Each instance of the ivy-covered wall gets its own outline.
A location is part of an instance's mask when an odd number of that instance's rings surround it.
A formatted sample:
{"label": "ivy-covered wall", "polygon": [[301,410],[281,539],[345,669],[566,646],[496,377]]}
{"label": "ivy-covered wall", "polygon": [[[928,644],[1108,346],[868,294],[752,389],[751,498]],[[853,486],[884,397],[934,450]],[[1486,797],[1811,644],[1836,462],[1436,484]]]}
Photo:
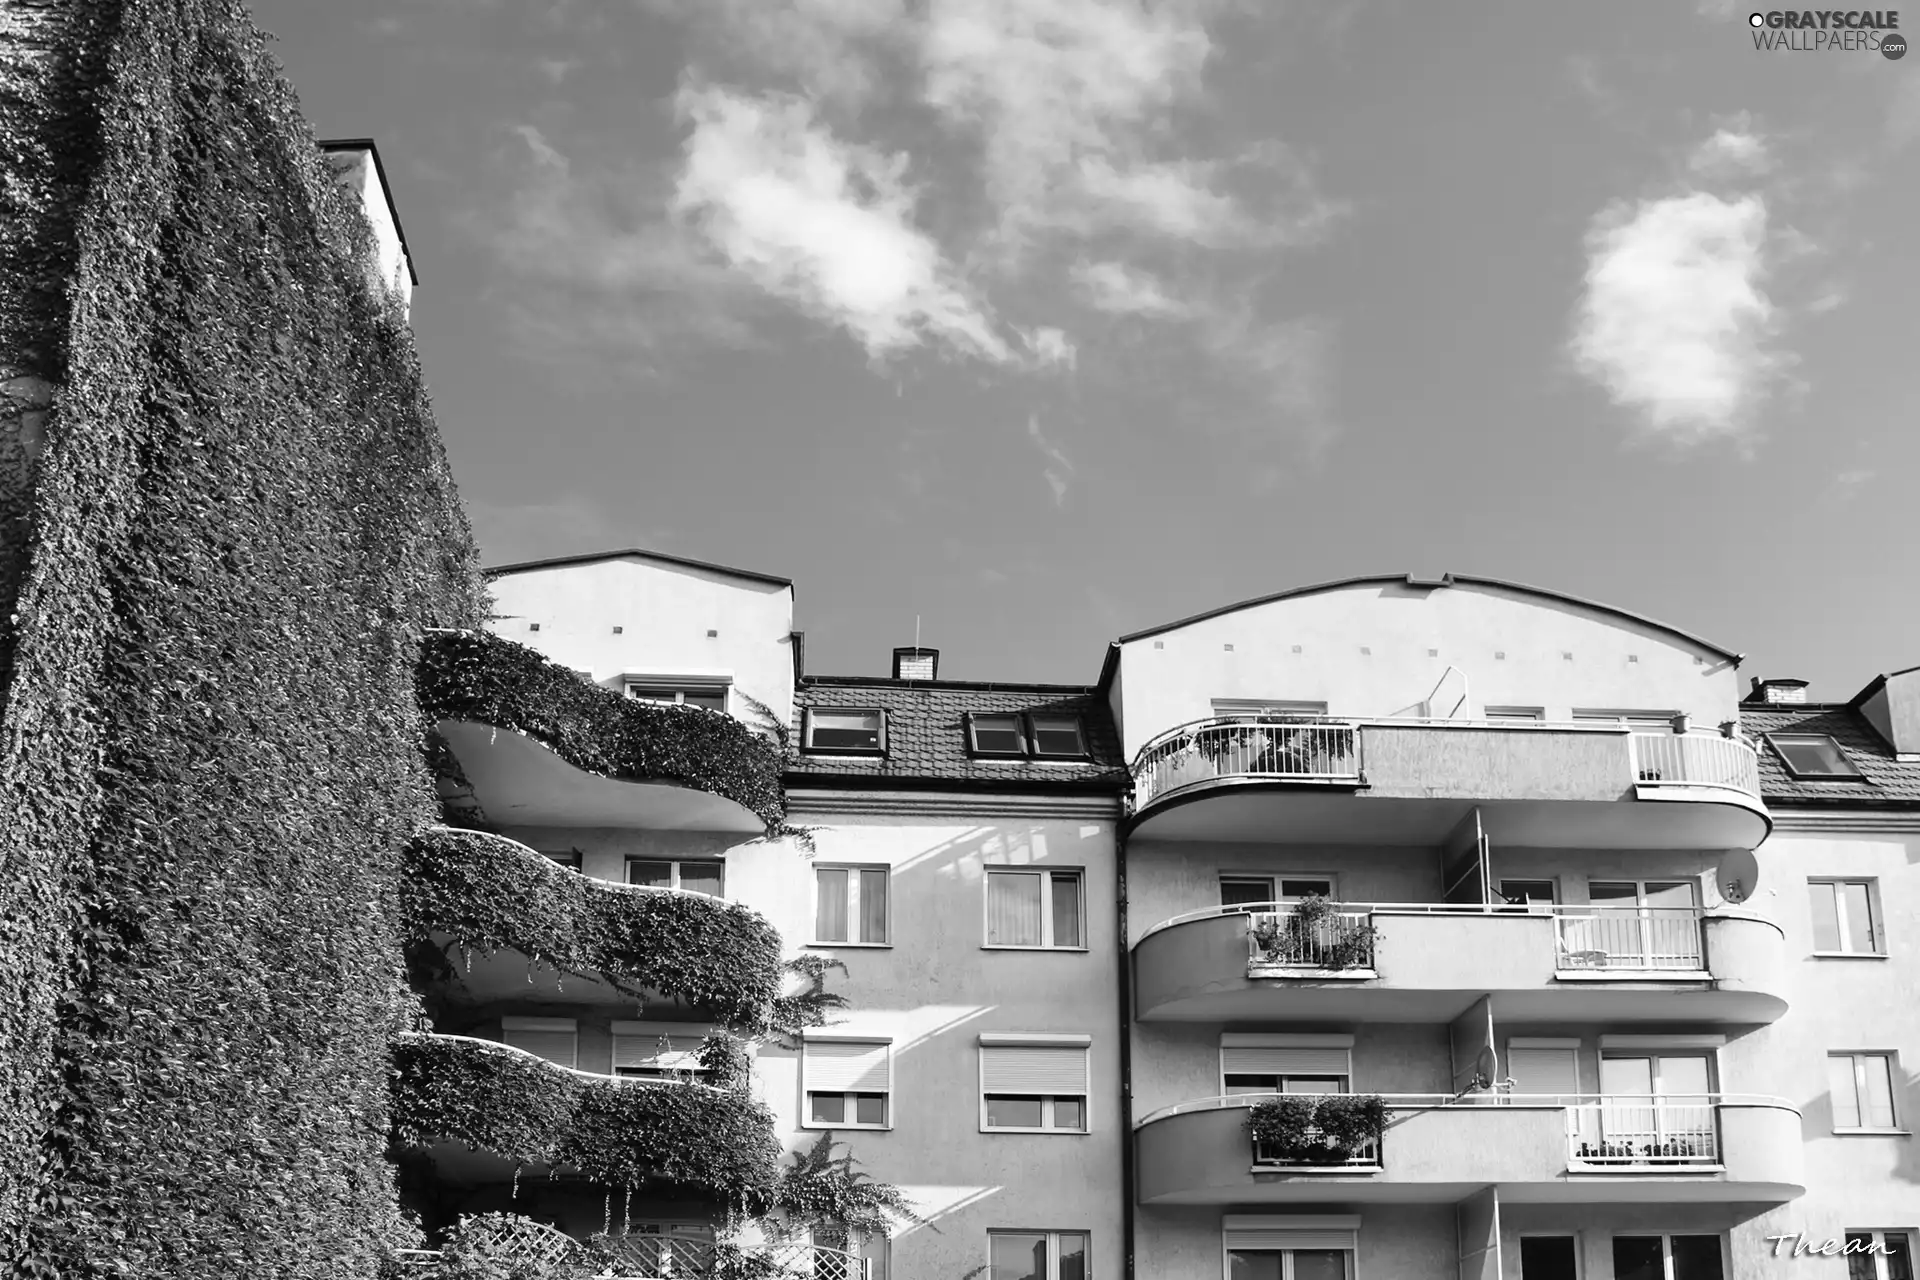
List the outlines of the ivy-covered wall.
{"label": "ivy-covered wall", "polygon": [[[485,613],[477,569],[405,326],[366,286],[359,209],[334,189],[296,104],[238,0],[0,0],[0,149],[9,168],[0,207],[0,387],[18,411],[0,421],[0,598],[15,598],[0,731],[0,1239],[19,1276],[328,1277],[375,1274],[384,1246],[406,1237],[387,1160],[390,1047],[416,1009],[403,981],[399,884],[405,843],[436,816],[412,685],[419,638],[427,626],[477,627]],[[27,412],[40,441],[30,468],[18,424]]]}

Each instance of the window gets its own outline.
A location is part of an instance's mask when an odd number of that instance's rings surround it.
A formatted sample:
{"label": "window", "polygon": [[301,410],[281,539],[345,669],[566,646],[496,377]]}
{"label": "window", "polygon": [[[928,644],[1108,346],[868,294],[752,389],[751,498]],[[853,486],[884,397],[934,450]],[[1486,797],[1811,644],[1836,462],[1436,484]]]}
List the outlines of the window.
{"label": "window", "polygon": [[1893,1092],[1893,1054],[1881,1052],[1855,1052],[1829,1055],[1829,1075],[1834,1131],[1886,1132],[1896,1130],[1898,1121]]}
{"label": "window", "polygon": [[1848,1230],[1845,1236],[1845,1250],[1848,1261],[1848,1280],[1914,1280],[1911,1239],[1905,1231]]}
{"label": "window", "polygon": [[993,715],[972,714],[968,718],[971,750],[977,755],[994,755],[1025,756],[1027,747],[1027,741],[1020,715],[1015,714]]}
{"label": "window", "polygon": [[1353,1259],[1357,1238],[1357,1218],[1280,1215],[1227,1215],[1222,1222],[1229,1280],[1351,1280],[1354,1273]]}
{"label": "window", "polygon": [[676,889],[719,897],[724,895],[724,862],[720,860],[651,860],[630,858],[627,862],[627,880],[629,884],[657,888]]}
{"label": "window", "polygon": [[889,869],[883,866],[817,866],[816,871],[816,901],[815,942],[819,944],[880,946],[888,943]]}
{"label": "window", "polygon": [[1324,701],[1240,699],[1212,699],[1211,708],[1216,717],[1242,716],[1323,717],[1328,714],[1328,704]]}
{"label": "window", "polygon": [[987,900],[987,947],[1012,947],[1080,949],[1086,946],[1083,926],[1082,873],[1077,870],[1032,871],[990,868],[986,872]]}
{"label": "window", "polygon": [[1085,759],[1087,752],[1081,718],[1077,714],[1053,712],[969,714],[967,720],[970,749],[974,755],[1068,759]]}
{"label": "window", "polygon": [[1219,1040],[1223,1095],[1269,1093],[1334,1094],[1350,1092],[1352,1036],[1348,1035],[1224,1033]]}
{"label": "window", "polygon": [[805,718],[804,748],[811,751],[862,754],[883,754],[885,750],[885,728],[884,713],[879,710],[840,710],[808,709]]}
{"label": "window", "polygon": [[1672,1054],[1607,1051],[1604,1038],[1598,1076],[1603,1099],[1597,1117],[1590,1111],[1581,1111],[1578,1156],[1581,1161],[1633,1163],[1656,1151],[1664,1159],[1712,1163],[1718,1156],[1716,1111],[1713,1105],[1713,1059],[1709,1054],[1679,1052]]}
{"label": "window", "polygon": [[1848,758],[1836,740],[1829,735],[1796,733],[1771,733],[1763,735],[1795,779],[1862,780],[1862,773]]}
{"label": "window", "polygon": [[1310,895],[1333,897],[1333,880],[1325,877],[1281,877],[1222,873],[1220,877],[1221,906],[1226,907],[1248,907],[1295,901]]}
{"label": "window", "polygon": [[1599,725],[1607,724],[1644,732],[1672,732],[1674,720],[1678,712],[1661,710],[1575,709],[1572,714],[1575,722]]}
{"label": "window", "polygon": [[1491,721],[1511,721],[1535,723],[1544,721],[1544,708],[1535,706],[1486,706],[1484,710],[1484,719]]}
{"label": "window", "polygon": [[1885,953],[1875,901],[1875,883],[1870,880],[1811,880],[1809,889],[1815,953],[1831,954],[1880,955]]}
{"label": "window", "polygon": [[1079,1036],[984,1034],[980,1035],[981,1128],[985,1131],[1048,1132],[1084,1132],[1088,1131],[1089,1063],[1089,1037]]}
{"label": "window", "polygon": [[575,848],[566,850],[538,850],[544,857],[559,865],[577,871],[581,870],[581,852]]}
{"label": "window", "polygon": [[1720,1237],[1713,1235],[1674,1235],[1670,1236],[1614,1236],[1612,1246],[1615,1280],[1724,1280],[1723,1259]]}
{"label": "window", "polygon": [[1566,967],[1672,970],[1698,972],[1705,968],[1702,930],[1696,907],[1698,886],[1692,881],[1615,881],[1589,881],[1589,908],[1584,912],[1564,914],[1559,935],[1570,962]]}
{"label": "window", "polygon": [[891,1128],[891,1042],[887,1040],[831,1039],[809,1036],[802,1045],[802,1072],[806,1101],[806,1127]]}
{"label": "window", "polygon": [[1537,910],[1549,910],[1557,901],[1556,884],[1550,880],[1503,879],[1499,883],[1500,894],[1507,904]]}
{"label": "window", "polygon": [[724,713],[727,709],[728,689],[725,684],[707,685],[682,685],[630,682],[625,685],[627,696],[637,700],[659,704],[693,706]]}
{"label": "window", "polygon": [[1081,1232],[1037,1231],[989,1231],[990,1266],[988,1280],[1089,1280],[1089,1236]]}
{"label": "window", "polygon": [[503,1043],[565,1067],[572,1068],[577,1065],[577,1024],[575,1019],[565,1018],[505,1016],[501,1019]]}
{"label": "window", "polygon": [[691,1072],[704,1072],[697,1053],[711,1029],[691,1024],[641,1022],[616,1020],[611,1024],[613,1075],[640,1080],[671,1080]]}
{"label": "window", "polygon": [[1578,1280],[1576,1239],[1572,1236],[1523,1236],[1520,1240],[1520,1267],[1523,1280]]}

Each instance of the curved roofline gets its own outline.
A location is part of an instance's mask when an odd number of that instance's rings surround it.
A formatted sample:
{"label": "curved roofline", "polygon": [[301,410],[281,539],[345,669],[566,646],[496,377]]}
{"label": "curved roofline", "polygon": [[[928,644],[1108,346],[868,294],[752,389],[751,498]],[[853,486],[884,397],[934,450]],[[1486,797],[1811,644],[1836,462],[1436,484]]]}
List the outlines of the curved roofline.
{"label": "curved roofline", "polygon": [[[1686,631],[1630,611],[1591,600],[1507,580],[1480,576],[1448,573],[1438,579],[1422,578],[1414,574],[1363,575],[1302,586],[1223,606],[1165,624],[1124,635],[1113,642],[1107,666],[1111,666],[1120,646],[1224,615],[1301,596],[1358,586],[1398,584],[1416,588],[1436,589],[1462,585],[1490,587],[1532,595],[1602,613],[1661,631],[1731,660],[1736,668],[1746,656]],[[1107,672],[1103,671],[1101,683],[1105,684]]]}
{"label": "curved roofline", "polygon": [[489,578],[508,573],[596,562],[627,557],[633,557],[760,582],[793,590],[793,582],[787,578],[636,548],[626,548],[507,564],[483,569],[482,574]]}

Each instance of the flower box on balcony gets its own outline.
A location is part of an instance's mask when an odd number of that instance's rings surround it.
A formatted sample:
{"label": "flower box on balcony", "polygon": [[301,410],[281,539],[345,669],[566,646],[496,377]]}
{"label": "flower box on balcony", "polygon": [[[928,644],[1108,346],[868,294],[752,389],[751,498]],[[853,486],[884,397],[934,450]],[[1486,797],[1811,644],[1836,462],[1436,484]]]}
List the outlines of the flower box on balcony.
{"label": "flower box on balcony", "polygon": [[1262,1100],[1249,1108],[1246,1126],[1252,1140],[1253,1162],[1256,1167],[1310,1169],[1378,1167],[1387,1114],[1385,1101],[1377,1095],[1287,1095]]}
{"label": "flower box on balcony", "polygon": [[1249,916],[1249,976],[1260,976],[1260,970],[1299,970],[1373,976],[1377,935],[1369,913],[1345,911],[1326,898],[1311,894],[1285,912],[1256,913]]}

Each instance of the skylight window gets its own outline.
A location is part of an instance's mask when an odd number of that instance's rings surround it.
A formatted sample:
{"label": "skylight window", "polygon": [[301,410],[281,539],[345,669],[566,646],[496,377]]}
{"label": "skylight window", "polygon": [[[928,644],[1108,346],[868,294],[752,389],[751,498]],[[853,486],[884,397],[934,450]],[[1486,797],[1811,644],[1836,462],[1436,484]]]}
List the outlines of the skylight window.
{"label": "skylight window", "polygon": [[1860,780],[1863,776],[1831,735],[1819,734],[1773,733],[1765,736],[1790,773],[1798,779]]}
{"label": "skylight window", "polygon": [[1054,713],[1032,713],[1029,717],[1033,753],[1038,756],[1055,757],[1083,757],[1087,754],[1081,721],[1077,715]]}
{"label": "skylight window", "polygon": [[885,750],[883,713],[878,710],[834,710],[815,709],[807,711],[804,747],[811,751],[879,754]]}
{"label": "skylight window", "polygon": [[1026,753],[1027,741],[1020,716],[1013,714],[996,715],[976,714],[969,717],[970,744],[974,753],[982,755],[1002,755],[1021,756]]}
{"label": "skylight window", "polygon": [[1010,713],[975,713],[967,716],[968,749],[976,756],[1031,757],[1037,759],[1085,760],[1088,755],[1082,719],[1075,713],[1049,712]]}

